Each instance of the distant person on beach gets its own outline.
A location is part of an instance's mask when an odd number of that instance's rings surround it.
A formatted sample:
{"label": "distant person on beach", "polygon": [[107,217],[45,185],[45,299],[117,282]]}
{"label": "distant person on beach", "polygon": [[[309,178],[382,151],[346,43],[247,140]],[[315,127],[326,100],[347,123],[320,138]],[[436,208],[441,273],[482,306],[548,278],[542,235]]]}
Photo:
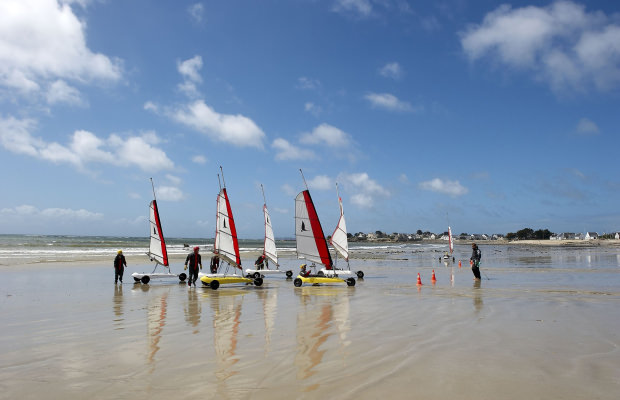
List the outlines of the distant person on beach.
{"label": "distant person on beach", "polygon": [[474,243],[472,243],[472,256],[470,257],[470,261],[472,261],[472,271],[474,275],[476,280],[480,280],[481,279],[479,267],[480,262],[481,258],[481,252],[477,245]]}
{"label": "distant person on beach", "polygon": [[260,255],[262,256],[259,256],[255,263],[255,265],[256,269],[261,270],[267,267],[268,267],[268,262],[264,254]]}
{"label": "distant person on beach", "polygon": [[188,263],[189,265],[189,271],[188,286],[194,285],[198,277],[198,265],[202,270],[201,256],[199,253],[199,247],[197,246],[193,248],[193,253],[190,253],[186,258],[184,270],[188,270]]}
{"label": "distant person on beach", "polygon": [[211,259],[210,268],[211,273],[213,274],[217,273],[217,271],[219,267],[219,257],[216,253]]}
{"label": "distant person on beach", "polygon": [[127,267],[126,260],[122,252],[122,250],[118,250],[117,254],[114,260],[115,278],[115,284],[120,280],[121,284],[124,270]]}

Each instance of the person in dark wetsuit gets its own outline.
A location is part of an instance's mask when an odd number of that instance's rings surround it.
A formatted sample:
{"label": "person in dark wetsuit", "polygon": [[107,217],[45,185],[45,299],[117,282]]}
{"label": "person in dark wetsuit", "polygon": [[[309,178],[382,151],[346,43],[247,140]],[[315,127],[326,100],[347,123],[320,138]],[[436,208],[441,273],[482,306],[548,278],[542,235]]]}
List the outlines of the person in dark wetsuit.
{"label": "person in dark wetsuit", "polygon": [[258,270],[262,270],[268,267],[268,263],[267,259],[263,253],[256,261],[255,264],[255,268]]}
{"label": "person in dark wetsuit", "polygon": [[480,280],[481,278],[479,267],[480,262],[481,258],[481,252],[477,245],[474,243],[472,243],[472,257],[471,255],[470,259],[472,262],[472,271],[474,275],[476,280]]}
{"label": "person in dark wetsuit", "polygon": [[302,264],[300,267],[300,276],[305,277],[306,277],[310,276],[311,272],[311,270],[310,269],[306,269],[306,264]]}
{"label": "person in dark wetsuit", "polygon": [[192,282],[196,287],[195,283],[198,277],[198,266],[202,270],[201,257],[199,253],[199,247],[197,246],[193,248],[193,253],[189,254],[186,259],[184,269],[187,270],[189,263],[189,269],[188,286],[192,286]]}
{"label": "person in dark wetsuit", "polygon": [[118,250],[117,255],[114,260],[115,278],[115,284],[120,280],[121,284],[124,270],[127,266],[125,258],[123,254],[122,255],[122,250]]}
{"label": "person in dark wetsuit", "polygon": [[217,271],[219,267],[219,259],[218,255],[214,255],[211,259],[210,268],[210,272],[213,274],[217,273]]}

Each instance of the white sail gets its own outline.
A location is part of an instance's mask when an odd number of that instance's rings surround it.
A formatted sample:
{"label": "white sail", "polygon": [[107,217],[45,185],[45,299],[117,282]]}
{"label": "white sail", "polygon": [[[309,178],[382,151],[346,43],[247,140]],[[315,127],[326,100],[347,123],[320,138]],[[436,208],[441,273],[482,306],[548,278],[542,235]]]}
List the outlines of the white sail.
{"label": "white sail", "polygon": [[337,226],[330,240],[330,242],[335,249],[339,252],[346,261],[348,261],[349,254],[348,249],[348,244],[346,223],[344,217],[342,200],[339,196],[340,214],[340,218],[338,222]]}
{"label": "white sail", "polygon": [[278,265],[278,259],[277,252],[273,230],[271,223],[270,216],[266,204],[265,204],[263,209],[264,211],[265,233],[264,246],[264,253],[266,257],[270,260],[276,265]]}
{"label": "white sail", "polygon": [[325,265],[328,269],[332,267],[331,257],[327,248],[327,244],[313,203],[308,190],[305,190],[297,195],[295,201],[295,215],[296,249],[298,258],[306,259],[311,262]]}
{"label": "white sail", "polygon": [[214,252],[218,254],[220,258],[235,266],[240,268],[240,260],[239,251],[235,226],[226,191],[226,188],[222,188],[218,196],[217,203],[216,230],[214,248]]}
{"label": "white sail", "polygon": [[158,211],[156,200],[150,202],[150,242],[148,255],[153,260],[159,264],[166,266],[169,266],[166,247]]}
{"label": "white sail", "polygon": [[453,239],[450,226],[449,227],[448,233],[449,245],[449,250],[452,255],[454,248]]}

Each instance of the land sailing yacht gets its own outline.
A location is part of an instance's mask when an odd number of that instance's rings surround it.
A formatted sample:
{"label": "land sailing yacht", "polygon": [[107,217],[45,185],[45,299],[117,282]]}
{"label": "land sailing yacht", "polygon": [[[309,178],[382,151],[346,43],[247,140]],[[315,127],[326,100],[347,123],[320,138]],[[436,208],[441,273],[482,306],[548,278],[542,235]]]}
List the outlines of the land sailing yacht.
{"label": "land sailing yacht", "polygon": [[[300,273],[294,280],[294,285],[299,288],[304,283],[312,284],[333,283],[345,283],[349,286],[354,286],[356,282],[353,276],[345,279],[338,277],[338,271],[334,271],[330,276],[320,275],[316,272],[317,264],[323,265],[326,270],[333,270],[333,263],[321,225],[314,205],[304,177],[304,182],[306,189],[297,195],[295,201],[295,223],[296,249],[298,258],[307,260],[312,263],[309,267],[305,264],[302,264]],[[303,179],[303,173],[300,168],[300,170]]]}
{"label": "land sailing yacht", "polygon": [[[347,269],[339,269],[334,266],[334,269],[322,268],[318,273],[319,275],[332,276],[336,273],[339,275],[352,275],[353,271],[350,270],[349,260],[348,237],[346,224],[344,216],[342,199],[339,194],[337,183],[336,185],[340,209],[340,217],[337,225],[330,239],[330,243],[336,251],[336,257],[340,254],[343,259],[347,262]],[[361,279],[365,276],[362,270],[356,272],[357,277]]]}
{"label": "land sailing yacht", "polygon": [[[278,258],[273,229],[270,216],[267,208],[265,195],[263,186],[261,183],[261,188],[263,196],[264,202],[263,208],[265,232],[264,239],[264,249],[261,257],[263,260],[263,267],[259,269],[253,268],[255,269],[249,268],[245,270],[246,277],[251,278],[249,277],[259,278],[269,274],[281,274],[285,273],[288,278],[292,277],[292,271],[289,270],[285,271],[279,269]],[[267,266],[270,260],[276,267],[276,269],[271,269]]]}
{"label": "land sailing yacht", "polygon": [[[237,233],[232,211],[228,197],[222,167],[220,166],[222,177],[223,187],[221,187],[217,199],[216,229],[213,254],[218,257],[220,261],[217,273],[200,273],[199,278],[203,285],[208,286],[215,290],[222,284],[233,284],[237,283],[250,284],[261,286],[263,282],[262,277],[252,278],[248,278],[235,273],[236,269],[242,270]],[[233,268],[233,273],[228,273],[228,268]],[[220,273],[221,269],[225,272]]]}
{"label": "land sailing yacht", "polygon": [[[151,273],[137,273],[135,272],[131,275],[136,283],[140,282],[147,285],[151,279],[179,279],[182,283],[187,277],[186,273],[176,274],[172,274],[170,270],[166,246],[160,219],[157,204],[153,181],[151,177],[151,181],[154,199],[150,203],[150,241],[148,253],[146,253],[150,260],[155,262],[155,267]],[[155,272],[160,265],[168,272]]]}

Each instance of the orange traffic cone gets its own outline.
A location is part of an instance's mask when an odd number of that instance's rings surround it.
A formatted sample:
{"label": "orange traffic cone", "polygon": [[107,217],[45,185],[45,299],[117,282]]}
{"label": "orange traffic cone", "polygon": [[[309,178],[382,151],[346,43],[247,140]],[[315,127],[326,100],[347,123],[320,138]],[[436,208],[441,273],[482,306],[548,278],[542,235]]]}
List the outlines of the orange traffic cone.
{"label": "orange traffic cone", "polygon": [[435,284],[437,280],[436,279],[435,272],[436,271],[432,270],[432,275],[431,280],[433,284]]}
{"label": "orange traffic cone", "polygon": [[417,277],[417,281],[416,285],[418,286],[422,286],[423,285],[421,281],[420,273],[418,273]]}
{"label": "orange traffic cone", "polygon": [[461,260],[459,260],[458,265],[459,269],[460,268],[462,267]]}

